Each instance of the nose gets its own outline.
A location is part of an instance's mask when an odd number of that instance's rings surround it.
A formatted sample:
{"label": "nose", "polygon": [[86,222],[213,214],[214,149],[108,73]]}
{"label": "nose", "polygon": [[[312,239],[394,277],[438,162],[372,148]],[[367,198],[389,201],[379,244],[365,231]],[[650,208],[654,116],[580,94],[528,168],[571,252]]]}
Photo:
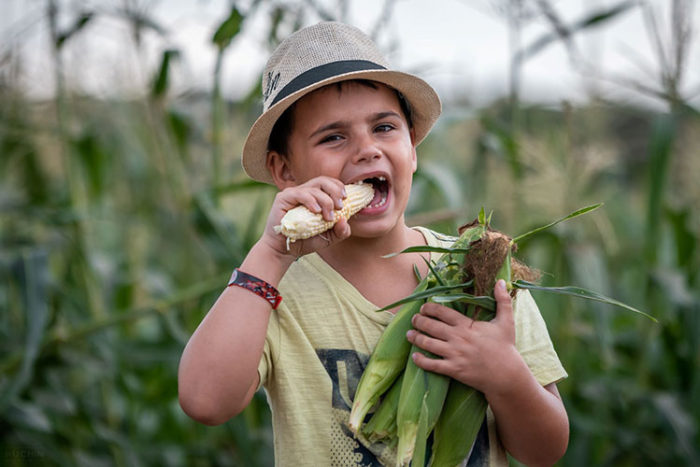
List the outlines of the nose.
{"label": "nose", "polygon": [[382,153],[375,139],[371,134],[364,133],[356,137],[356,145],[354,159],[353,157],[355,163],[364,162],[369,162],[382,157]]}

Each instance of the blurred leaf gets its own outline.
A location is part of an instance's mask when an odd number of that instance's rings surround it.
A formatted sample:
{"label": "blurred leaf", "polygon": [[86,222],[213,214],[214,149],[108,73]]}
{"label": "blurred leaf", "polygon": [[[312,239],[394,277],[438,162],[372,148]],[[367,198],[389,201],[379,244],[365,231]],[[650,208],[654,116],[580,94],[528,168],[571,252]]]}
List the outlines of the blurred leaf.
{"label": "blurred leaf", "polygon": [[648,266],[654,267],[657,263],[657,258],[660,241],[660,228],[663,220],[662,215],[665,196],[665,190],[670,162],[673,152],[673,143],[676,135],[677,123],[675,114],[666,114],[658,116],[652,130],[649,152],[650,161],[649,166],[649,186],[647,212],[647,220],[645,244],[645,256]]}
{"label": "blurred leaf", "polygon": [[694,421],[685,411],[674,394],[662,393],[653,397],[653,401],[658,411],[663,414],[671,427],[673,435],[682,449],[690,457],[695,455],[696,448],[693,447],[693,440],[697,434],[698,430],[697,421]]}
{"label": "blurred leaf", "polygon": [[135,7],[139,6],[137,5],[132,6],[127,3],[125,8],[119,9],[116,12],[118,16],[122,16],[124,18],[130,23],[136,44],[141,44],[142,31],[145,29],[152,31],[162,36],[167,35],[167,30],[159,24],[156,20],[151,17],[149,17],[145,11],[138,11]]}
{"label": "blurred leaf", "polygon": [[169,126],[174,140],[179,151],[183,158],[187,160],[187,155],[189,148],[188,146],[193,134],[193,130],[191,122],[188,115],[174,111],[170,111],[167,115]]}
{"label": "blurred leaf", "polygon": [[255,206],[252,211],[248,220],[246,229],[243,234],[242,242],[245,246],[246,250],[250,249],[256,242],[262,233],[267,221],[267,217],[261,214],[269,211],[270,201],[264,192],[261,192],[256,199]]}
{"label": "blurred leaf", "polygon": [[108,154],[103,146],[97,136],[88,129],[84,134],[73,143],[85,174],[84,179],[88,186],[89,192],[92,197],[102,196],[104,193],[104,183],[108,169],[107,165],[109,161]]}
{"label": "blurred leaf", "polygon": [[516,179],[520,179],[523,174],[522,165],[520,160],[519,145],[515,134],[511,129],[506,127],[487,115],[483,115],[480,120],[483,127],[487,132],[483,137],[484,144],[493,152],[503,157],[510,167],[513,175]]}
{"label": "blurred leaf", "polygon": [[26,312],[24,321],[25,329],[25,337],[22,362],[19,372],[13,379],[11,384],[0,396],[0,413],[4,412],[5,409],[32,380],[35,361],[38,357],[42,340],[44,336],[49,313],[48,306],[48,254],[42,250],[33,250],[23,254],[17,265],[17,279],[22,292],[23,308]]}
{"label": "blurred leaf", "polygon": [[608,8],[604,8],[591,12],[587,12],[584,17],[576,21],[569,27],[564,27],[564,31],[557,30],[543,35],[518,52],[518,55],[523,58],[531,58],[543,50],[549,45],[560,39],[564,36],[568,37],[576,33],[593,27],[597,27],[619,16],[634,7],[638,6],[638,2],[633,0],[626,0]]}
{"label": "blurred leaf", "polygon": [[4,412],[4,418],[16,426],[30,429],[35,431],[44,432],[52,432],[52,426],[50,420],[41,408],[33,404],[22,402],[15,402]]}
{"label": "blurred leaf", "polygon": [[439,203],[444,207],[445,205],[449,207],[454,208],[461,206],[463,202],[462,184],[458,177],[457,173],[444,163],[435,163],[431,161],[426,161],[420,164],[420,169],[416,172],[415,177],[421,177],[433,187],[436,192],[440,194],[445,203]]}
{"label": "blurred leaf", "polygon": [[275,47],[281,42],[279,35],[279,27],[283,20],[287,9],[281,6],[276,6],[273,10],[271,14],[270,27],[267,38],[269,45]]}
{"label": "blurred leaf", "polygon": [[173,49],[168,49],[163,52],[158,73],[153,81],[152,90],[152,97],[162,97],[167,92],[169,84],[169,73],[171,60],[179,58],[180,54],[179,50]]}
{"label": "blurred leaf", "polygon": [[666,217],[669,221],[671,225],[676,247],[676,260],[679,268],[685,270],[689,283],[693,283],[697,271],[697,267],[694,263],[700,238],[698,234],[692,231],[689,227],[691,221],[690,217],[690,208],[680,209],[675,210],[671,208],[666,208]]}
{"label": "blurred leaf", "polygon": [[212,42],[221,50],[227,48],[232,40],[239,33],[244,18],[237,8],[233,5],[229,17],[221,24],[213,35]]}
{"label": "blurred leaf", "polygon": [[668,297],[669,305],[684,306],[691,306],[694,301],[693,295],[687,284],[687,276],[681,273],[681,271],[667,268],[656,268],[651,274],[654,281],[659,284],[663,290],[666,297]]}
{"label": "blurred leaf", "polygon": [[93,12],[82,12],[71,27],[69,27],[66,31],[59,33],[56,39],[55,47],[58,49],[62,48],[66,41],[72,37],[77,33],[83,29],[93,18],[95,16]]}

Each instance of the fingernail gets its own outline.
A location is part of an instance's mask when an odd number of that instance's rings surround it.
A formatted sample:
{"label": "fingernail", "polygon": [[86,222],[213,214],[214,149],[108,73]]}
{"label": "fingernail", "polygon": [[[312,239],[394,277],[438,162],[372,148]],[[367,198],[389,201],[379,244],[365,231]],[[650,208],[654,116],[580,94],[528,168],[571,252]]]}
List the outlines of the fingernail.
{"label": "fingernail", "polygon": [[337,205],[338,209],[342,209],[343,207],[343,203],[342,199],[338,199],[336,202],[336,207]]}
{"label": "fingernail", "polygon": [[506,289],[506,285],[505,280],[501,279],[498,282],[498,286],[501,290],[505,290]]}
{"label": "fingernail", "polygon": [[415,333],[415,331],[414,330],[411,330],[407,331],[406,335],[408,339],[411,339]]}

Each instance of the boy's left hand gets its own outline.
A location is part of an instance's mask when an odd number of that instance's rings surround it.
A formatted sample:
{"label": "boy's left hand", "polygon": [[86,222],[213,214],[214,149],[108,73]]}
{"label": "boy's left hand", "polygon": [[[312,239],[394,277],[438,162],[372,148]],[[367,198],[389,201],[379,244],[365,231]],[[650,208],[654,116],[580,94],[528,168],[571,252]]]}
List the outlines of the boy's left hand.
{"label": "boy's left hand", "polygon": [[491,321],[475,321],[448,307],[433,303],[423,305],[420,312],[413,317],[412,323],[415,329],[408,332],[407,338],[413,344],[442,358],[430,358],[418,352],[413,353],[413,359],[416,365],[428,371],[444,374],[485,393],[503,390],[507,388],[512,375],[511,371],[519,371],[523,366],[523,361],[515,346],[515,332],[512,303],[503,281],[499,281],[493,291],[497,304],[496,317]]}

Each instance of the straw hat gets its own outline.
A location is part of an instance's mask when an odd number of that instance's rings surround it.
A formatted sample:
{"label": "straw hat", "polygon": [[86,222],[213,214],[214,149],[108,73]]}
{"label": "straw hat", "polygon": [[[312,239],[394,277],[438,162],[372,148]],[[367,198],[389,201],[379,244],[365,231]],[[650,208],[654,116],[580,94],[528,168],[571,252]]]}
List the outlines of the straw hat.
{"label": "straw hat", "polygon": [[423,140],[439,116],[441,108],[439,97],[432,87],[420,78],[406,73],[391,70],[388,63],[368,36],[355,27],[337,22],[323,22],[295,32],[281,43],[271,56],[265,68],[262,81],[263,97],[263,112],[250,129],[243,148],[242,163],[245,171],[252,179],[272,184],[273,180],[266,166],[267,148],[269,137],[275,123],[285,110],[305,95],[328,84],[351,79],[365,79],[385,84],[401,92],[410,104],[416,140],[416,144]]}

